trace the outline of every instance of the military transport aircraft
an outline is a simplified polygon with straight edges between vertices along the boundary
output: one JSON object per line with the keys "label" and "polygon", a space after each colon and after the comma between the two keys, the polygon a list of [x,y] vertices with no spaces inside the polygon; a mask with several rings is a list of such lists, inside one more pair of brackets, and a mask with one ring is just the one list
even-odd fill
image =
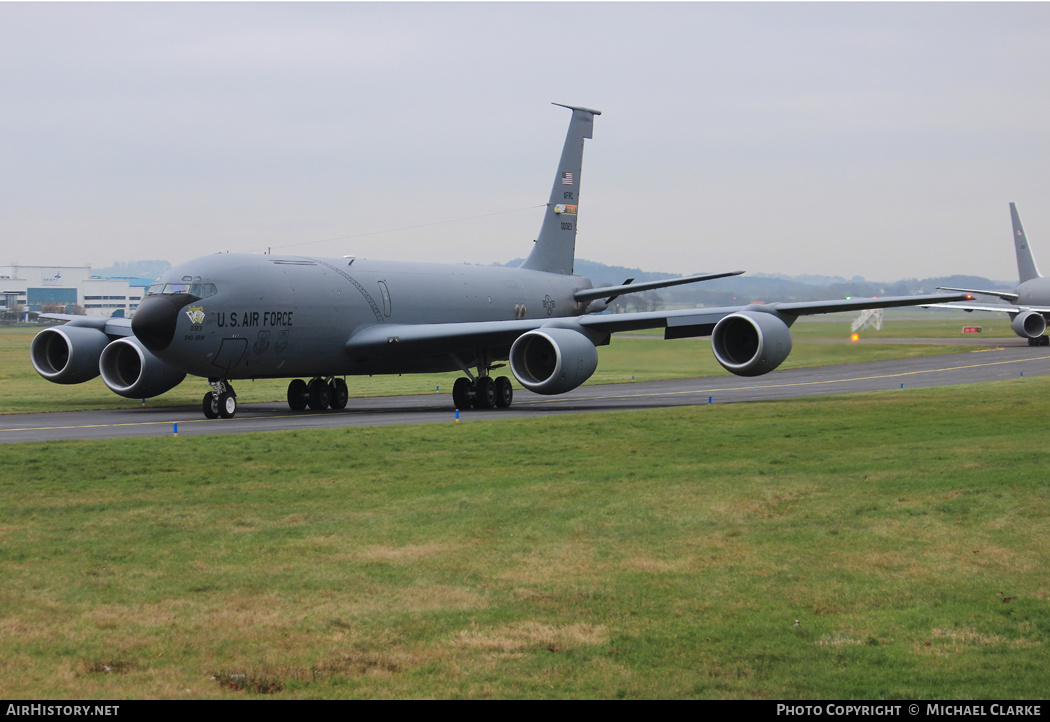
{"label": "military transport aircraft", "polygon": [[80,383],[101,374],[109,389],[128,398],[148,398],[171,390],[188,374],[208,379],[211,389],[202,400],[204,416],[230,418],[236,413],[237,399],[231,380],[291,377],[286,397],[291,410],[345,408],[349,392],[344,376],[462,371],[451,392],[456,409],[508,407],[513,395],[510,378],[491,373],[509,361],[510,370],[524,388],[544,395],[568,392],[586,381],[597,368],[597,346],[609,343],[612,332],[663,327],[665,339],[711,335],[716,359],[732,373],[751,377],[774,370],[788,355],[792,346],[789,328],[800,315],[961,300],[961,295],[913,296],[634,313],[600,314],[619,295],[738,274],[742,271],[595,288],[590,280],[573,274],[584,140],[591,138],[596,110],[563,105],[573,112],[538,238],[526,260],[516,268],[262,254],[219,254],[193,260],[169,270],[151,285],[132,319],[50,315],[67,323],[40,331],[31,345],[31,359],[40,376],[57,383]]}
{"label": "military transport aircraft", "polygon": [[1047,327],[1047,318],[1050,313],[1050,279],[1045,278],[1039,273],[1014,203],[1010,202],[1010,208],[1019,278],[1019,284],[1011,291],[996,291],[972,289],[960,289],[940,287],[940,290],[959,291],[975,294],[996,296],[1004,300],[1007,304],[946,304],[938,307],[962,309],[968,311],[983,311],[1007,313],[1011,319],[1011,327],[1018,336],[1028,339],[1029,346],[1050,346],[1050,337],[1044,335]]}

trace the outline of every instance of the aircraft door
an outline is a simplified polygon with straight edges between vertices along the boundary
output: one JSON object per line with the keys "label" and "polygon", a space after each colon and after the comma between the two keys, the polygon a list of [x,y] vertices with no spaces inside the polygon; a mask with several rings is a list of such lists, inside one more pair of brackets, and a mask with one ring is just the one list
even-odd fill
{"label": "aircraft door", "polygon": [[212,360],[212,364],[223,371],[223,376],[228,375],[231,370],[240,364],[248,348],[248,340],[245,338],[223,338],[220,347]]}
{"label": "aircraft door", "polygon": [[382,309],[385,317],[390,317],[392,312],[392,303],[389,289],[385,281],[379,281],[378,283],[382,298]]}

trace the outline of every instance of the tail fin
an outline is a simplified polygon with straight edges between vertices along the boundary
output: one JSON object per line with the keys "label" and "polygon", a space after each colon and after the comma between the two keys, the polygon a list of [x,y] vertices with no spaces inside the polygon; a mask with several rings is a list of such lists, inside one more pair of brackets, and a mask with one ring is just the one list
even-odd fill
{"label": "tail fin", "polygon": [[1015,204],[1011,202],[1010,205],[1018,269],[1020,283],[1041,277],[1027,241]]}
{"label": "tail fin", "polygon": [[528,269],[568,275],[573,274],[576,234],[576,225],[584,140],[592,137],[593,119],[600,111],[554,103],[573,111],[562,153],[539,235],[533,249],[521,267]]}

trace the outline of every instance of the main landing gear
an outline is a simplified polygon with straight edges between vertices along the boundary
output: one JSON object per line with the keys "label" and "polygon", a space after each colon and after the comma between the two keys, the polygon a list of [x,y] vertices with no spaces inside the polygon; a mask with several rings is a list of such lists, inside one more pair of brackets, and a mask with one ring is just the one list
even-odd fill
{"label": "main landing gear", "polygon": [[459,410],[466,410],[471,408],[482,409],[506,408],[511,405],[513,398],[513,389],[510,379],[504,376],[494,379],[489,376],[481,376],[474,380],[463,377],[457,379],[454,384],[452,394],[455,407]]}
{"label": "main landing gear", "polygon": [[202,405],[204,416],[209,419],[222,418],[231,418],[235,415],[237,407],[236,394],[232,386],[226,380],[215,380],[210,382],[212,386],[212,391],[207,393],[203,398]]}
{"label": "main landing gear", "polygon": [[1045,335],[1035,338],[1028,338],[1028,346],[1050,346],[1050,336]]}
{"label": "main landing gear", "polygon": [[348,388],[345,380],[341,379],[315,377],[309,383],[301,379],[296,379],[290,382],[287,392],[287,401],[290,409],[294,411],[300,411],[308,408],[319,411],[327,408],[336,409],[344,409],[348,401]]}

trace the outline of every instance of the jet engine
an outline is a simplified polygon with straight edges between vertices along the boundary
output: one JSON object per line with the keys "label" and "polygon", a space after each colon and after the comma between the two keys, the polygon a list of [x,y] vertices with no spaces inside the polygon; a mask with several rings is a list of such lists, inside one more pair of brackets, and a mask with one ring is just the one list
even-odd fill
{"label": "jet engine", "polygon": [[30,355],[34,368],[44,378],[52,382],[62,384],[76,384],[90,380],[99,375],[99,358],[110,339],[98,328],[66,325],[43,329],[32,339]]}
{"label": "jet engine", "polygon": [[1047,325],[1045,319],[1041,313],[1029,310],[1015,315],[1011,323],[1011,327],[1016,334],[1021,337],[1031,339],[1038,338],[1042,336],[1046,330]]}
{"label": "jet engine", "polygon": [[743,376],[758,376],[772,371],[784,361],[791,351],[792,343],[789,327],[779,316],[769,312],[745,310],[725,316],[716,325],[712,333],[712,348],[717,361],[730,372]]}
{"label": "jet engine", "polygon": [[126,398],[148,398],[162,394],[175,387],[185,378],[186,374],[166,364],[155,356],[135,337],[124,337],[109,343],[102,352],[98,365],[104,382],[113,392]]}
{"label": "jet engine", "polygon": [[589,378],[597,368],[598,356],[595,344],[580,332],[566,328],[543,328],[530,331],[520,336],[512,345],[509,357],[511,369],[518,381],[526,388],[536,393],[548,395],[560,394],[576,388]]}

